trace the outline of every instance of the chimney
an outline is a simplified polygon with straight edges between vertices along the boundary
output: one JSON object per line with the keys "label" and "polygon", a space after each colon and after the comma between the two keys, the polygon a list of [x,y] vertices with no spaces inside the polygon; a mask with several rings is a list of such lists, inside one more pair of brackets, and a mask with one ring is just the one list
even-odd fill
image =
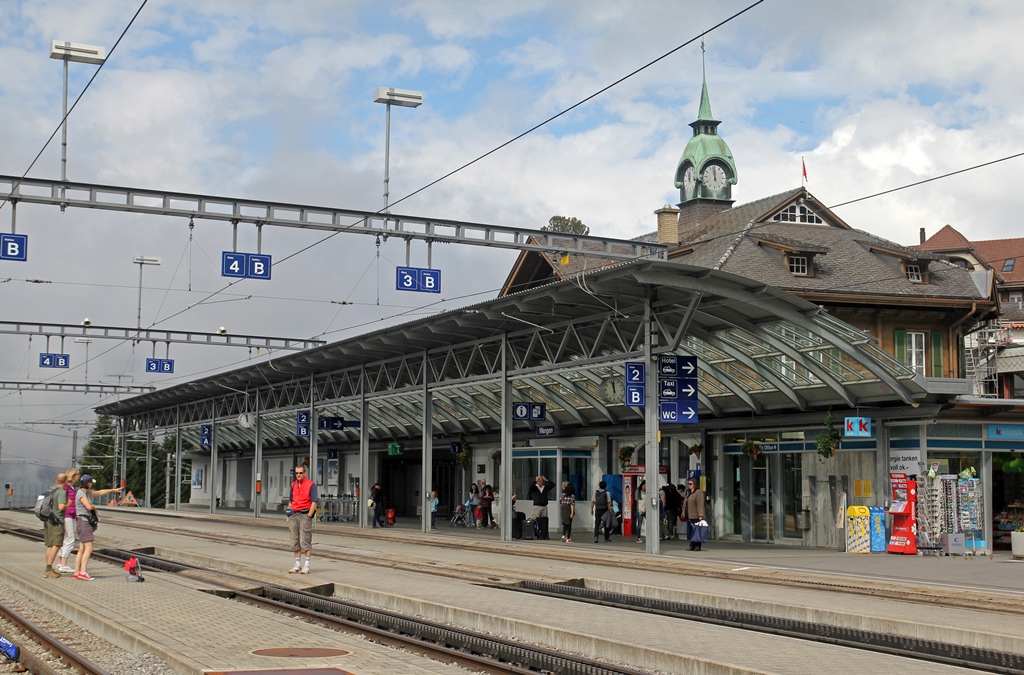
{"label": "chimney", "polygon": [[658,244],[675,245],[679,243],[679,237],[678,218],[679,210],[667,204],[655,212],[657,217],[658,239]]}
{"label": "chimney", "polygon": [[926,241],[925,227],[921,227],[919,232],[920,244],[924,244]]}

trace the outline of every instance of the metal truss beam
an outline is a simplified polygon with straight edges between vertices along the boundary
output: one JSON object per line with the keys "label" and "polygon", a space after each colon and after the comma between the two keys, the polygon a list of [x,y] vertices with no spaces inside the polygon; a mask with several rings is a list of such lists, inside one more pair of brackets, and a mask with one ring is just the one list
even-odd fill
{"label": "metal truss beam", "polygon": [[112,340],[174,344],[186,344],[257,348],[272,350],[303,350],[327,344],[322,340],[196,332],[192,331],[175,331],[144,329],[123,327],[0,321],[0,334],[19,334],[66,338],[88,337],[95,339],[108,339]]}
{"label": "metal truss beam", "polygon": [[0,389],[4,390],[57,392],[110,394],[117,393],[145,393],[155,391],[156,387],[152,386],[132,385],[112,385],[85,383],[53,382],[7,381],[0,381]]}
{"label": "metal truss beam", "polygon": [[233,223],[245,223],[398,238],[561,254],[565,253],[619,260],[652,259],[667,259],[667,246],[648,242],[566,234],[548,231],[384,213],[183,193],[175,193],[158,190],[7,176],[0,176],[0,197],[11,201],[58,206],[214,220]]}

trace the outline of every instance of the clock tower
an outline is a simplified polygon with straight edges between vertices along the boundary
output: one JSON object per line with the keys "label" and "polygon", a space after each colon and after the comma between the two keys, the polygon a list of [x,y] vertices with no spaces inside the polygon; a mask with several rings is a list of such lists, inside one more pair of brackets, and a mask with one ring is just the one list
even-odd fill
{"label": "clock tower", "polygon": [[737,184],[738,176],[734,159],[727,144],[718,134],[719,121],[712,116],[705,77],[703,83],[698,119],[689,124],[694,133],[686,146],[675,172],[675,187],[680,188],[680,221],[688,221],[694,224],[709,216],[731,207],[733,201],[731,193],[732,185]]}

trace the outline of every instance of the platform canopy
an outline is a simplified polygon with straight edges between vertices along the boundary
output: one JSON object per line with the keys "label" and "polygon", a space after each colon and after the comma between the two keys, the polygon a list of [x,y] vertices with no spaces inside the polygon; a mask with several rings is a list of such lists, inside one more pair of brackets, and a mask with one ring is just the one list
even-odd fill
{"label": "platform canopy", "polygon": [[[923,379],[881,350],[871,335],[834,318],[819,307],[773,287],[727,273],[661,261],[633,261],[526,291],[344,340],[101,406],[96,412],[127,419],[129,429],[181,427],[186,443],[198,446],[199,425],[217,420],[218,448],[251,449],[255,439],[254,417],[260,415],[264,447],[295,447],[307,442],[296,437],[296,411],[309,409],[314,400],[318,415],[359,420],[365,397],[371,443],[422,437],[424,394],[430,392],[434,439],[500,433],[503,377],[512,382],[513,400],[545,403],[548,424],[568,434],[643,424],[643,411],[607,397],[602,385],[607,379],[624,379],[624,362],[643,360],[649,316],[652,352],[696,357],[700,424],[707,427],[720,418],[824,410],[829,406],[900,405],[930,401]],[[319,432],[319,444],[357,442],[358,428]],[[538,422],[518,421],[513,430],[531,432]]]}

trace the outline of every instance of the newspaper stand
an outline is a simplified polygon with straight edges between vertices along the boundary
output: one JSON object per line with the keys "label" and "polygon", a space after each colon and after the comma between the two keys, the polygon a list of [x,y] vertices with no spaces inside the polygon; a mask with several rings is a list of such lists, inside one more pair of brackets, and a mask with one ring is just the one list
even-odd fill
{"label": "newspaper stand", "polygon": [[917,498],[915,477],[909,477],[904,473],[890,473],[891,492],[893,501],[888,511],[893,517],[893,525],[887,549],[889,553],[913,555],[918,553],[916,534],[917,527],[916,520],[916,506]]}

